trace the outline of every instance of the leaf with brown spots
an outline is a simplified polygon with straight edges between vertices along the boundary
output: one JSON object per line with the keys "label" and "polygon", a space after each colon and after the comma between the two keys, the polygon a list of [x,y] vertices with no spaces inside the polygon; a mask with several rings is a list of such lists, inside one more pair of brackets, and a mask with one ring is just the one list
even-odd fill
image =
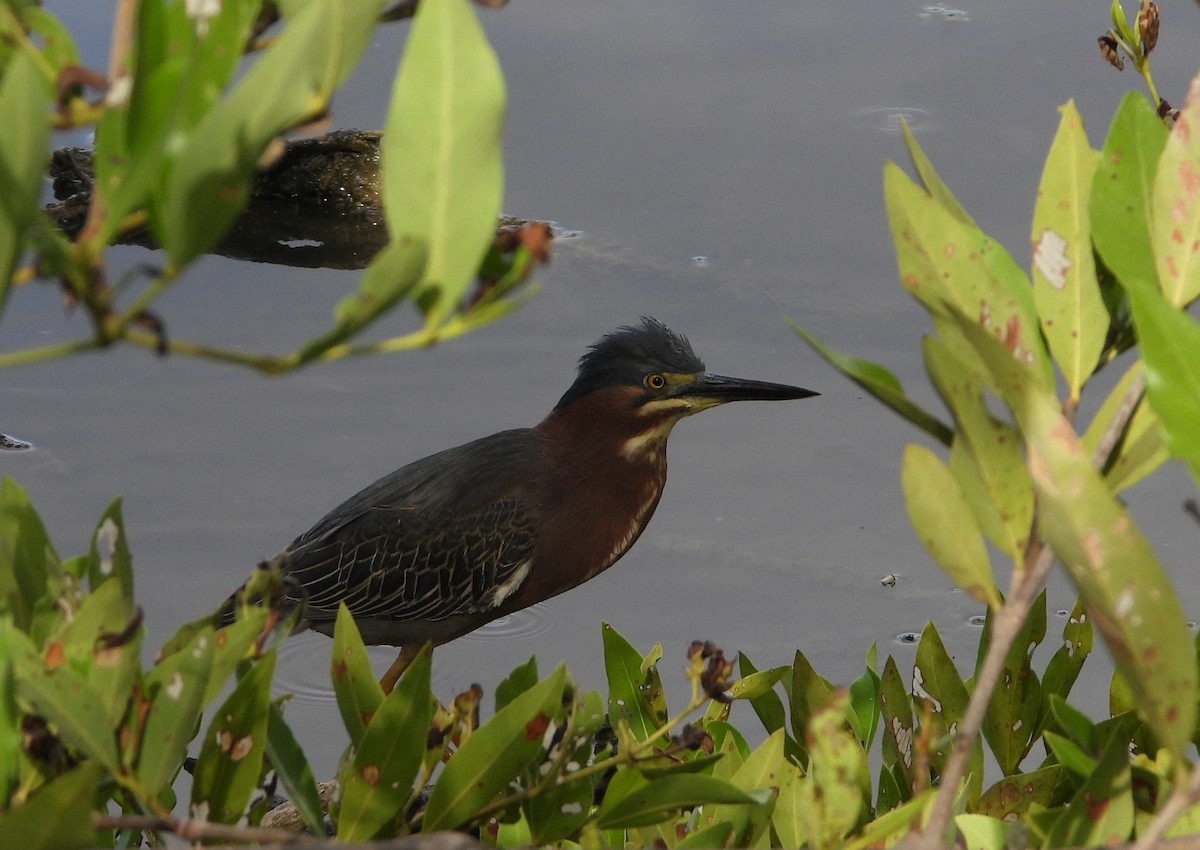
{"label": "leaf with brown spots", "polygon": [[544,714],[555,722],[563,716],[562,695],[566,680],[566,667],[560,665],[549,677],[516,698],[478,729],[449,760],[429,798],[422,827],[425,832],[455,828],[470,822],[475,812],[502,791],[513,778],[537,762],[543,751],[542,739],[531,740],[526,734],[530,720]]}
{"label": "leaf with brown spots", "polygon": [[1132,778],[1129,762],[1127,736],[1113,735],[1098,765],[1075,795],[1069,805],[1065,806],[1051,828],[1046,844],[1051,847],[1111,845],[1128,840],[1134,825],[1134,805],[1131,782]]}
{"label": "leaf with brown spots", "polygon": [[341,792],[336,815],[339,841],[352,842],[366,841],[380,834],[387,834],[389,824],[395,824],[399,815],[404,812],[424,754],[434,703],[430,690],[432,649],[428,647],[417,655],[391,692],[383,699],[339,775]]}
{"label": "leaf with brown spots", "polygon": [[525,736],[527,740],[540,740],[545,733],[550,723],[550,717],[544,713],[540,713],[525,724]]}
{"label": "leaf with brown spots", "polygon": [[1177,306],[1188,304],[1200,294],[1200,75],[1191,82],[1187,99],[1168,138],[1159,161],[1154,183],[1152,228],[1151,235],[1160,288],[1169,302]]}
{"label": "leaf with brown spots", "polygon": [[385,696],[372,670],[365,646],[351,614],[343,603],[339,607],[334,631],[333,652],[331,663],[332,682],[339,710],[352,744],[357,745],[366,730],[370,718],[374,716]]}
{"label": "leaf with brown spots", "polygon": [[1057,797],[1060,785],[1069,780],[1066,770],[1061,765],[1055,764],[1030,772],[1007,777],[997,782],[983,793],[975,810],[979,814],[1002,820],[1009,819],[1014,815],[1022,814],[1034,805],[1048,808]]}
{"label": "leaf with brown spots", "polygon": [[214,822],[232,824],[241,818],[257,785],[262,768],[271,702],[270,687],[276,659],[275,652],[267,653],[242,677],[233,691],[217,711],[205,734],[195,770],[191,801],[192,808],[207,806],[208,819]]}
{"label": "leaf with brown spots", "polygon": [[885,201],[901,279],[905,287],[929,312],[943,342],[980,380],[991,381],[987,370],[952,318],[953,311],[973,318],[991,337],[1009,340],[1011,350],[1028,365],[1044,387],[1052,386],[1052,366],[1041,337],[1036,308],[1028,279],[1006,250],[976,227],[964,223],[929,194],[915,184],[896,166],[889,163],[884,170]]}

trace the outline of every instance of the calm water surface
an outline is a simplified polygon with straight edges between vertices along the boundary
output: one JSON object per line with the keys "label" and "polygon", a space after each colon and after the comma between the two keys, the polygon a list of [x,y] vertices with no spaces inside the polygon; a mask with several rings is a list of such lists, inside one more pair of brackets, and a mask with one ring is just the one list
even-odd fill
{"label": "calm water surface", "polygon": [[[121,351],[0,374],[1,429],[37,444],[38,451],[0,454],[0,470],[27,486],[63,554],[82,550],[98,513],[114,494],[123,494],[150,647],[224,597],[262,556],[270,556],[335,504],[385,472],[440,448],[541,419],[572,380],[575,359],[602,333],[649,313],[689,336],[714,370],[813,387],[824,395],[804,402],[734,405],[682,423],[672,439],[670,482],[656,518],[621,564],[577,590],[437,651],[435,685],[444,698],[476,681],[490,689],[507,670],[536,653],[544,671],[565,659],[584,687],[603,687],[600,623],[607,619],[641,648],[665,644],[664,678],[682,694],[684,650],[691,639],[712,639],[729,652],[746,651],[760,667],[787,663],[799,647],[830,680],[851,680],[872,640],[907,668],[916,646],[896,638],[934,619],[964,671],[973,662],[980,608],[954,590],[913,539],[900,498],[898,461],[915,433],[817,360],[781,321],[789,315],[836,346],[889,364],[917,397],[934,404],[921,372],[917,337],[927,323],[898,285],[880,192],[882,163],[904,157],[897,119],[907,117],[941,173],[979,222],[1022,258],[1042,159],[1057,124],[1056,106],[1075,96],[1096,145],[1121,94],[1139,81],[1102,63],[1094,40],[1107,25],[1104,4],[988,3],[952,8],[917,2],[734,3],[697,0],[592,4],[562,0],[515,0],[509,9],[481,14],[505,69],[509,88],[506,212],[556,221],[582,234],[560,242],[537,297],[517,315],[471,337],[427,352],[321,366],[282,380],[178,358],[163,363],[139,351]],[[159,305],[173,335],[278,352],[325,326],[332,303],[357,280],[354,274],[279,268],[208,257]],[[343,744],[327,678],[329,640],[305,634],[285,647],[280,686],[297,694],[287,713],[320,775],[331,774]],[[1200,588],[1192,580],[1195,528],[1178,506],[1193,487],[1174,469],[1128,495],[1130,507],[1177,578],[1189,614],[1200,614]],[[381,122],[405,27],[383,29],[351,87],[334,103],[336,125],[370,128]],[[52,289],[36,287],[12,298],[0,345],[7,350],[81,334],[80,317],[63,314]],[[1200,12],[1184,4],[1167,8],[1154,71],[1165,97],[1182,102],[1200,32]],[[104,67],[106,10],[59,2],[56,11],[99,39],[83,46],[88,63]],[[1106,675],[1096,671],[1080,685],[1095,716],[1104,712]],[[1050,588],[1051,635],[1074,595],[1057,579]],[[112,252],[116,270],[154,258],[132,247]],[[389,330],[412,326],[401,315]]]}

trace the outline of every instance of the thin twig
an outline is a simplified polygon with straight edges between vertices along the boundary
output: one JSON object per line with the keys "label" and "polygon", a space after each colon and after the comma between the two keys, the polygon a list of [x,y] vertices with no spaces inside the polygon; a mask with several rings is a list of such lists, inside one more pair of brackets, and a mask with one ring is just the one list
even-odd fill
{"label": "thin twig", "polygon": [[990,642],[965,714],[961,722],[951,755],[941,777],[939,790],[932,807],[928,823],[916,842],[917,846],[933,848],[942,846],[941,837],[947,827],[960,784],[964,778],[975,741],[981,730],[992,696],[999,681],[1005,660],[1028,615],[1033,603],[1044,586],[1055,559],[1054,554],[1038,537],[1034,542],[1032,538],[1025,569],[1014,572],[1013,583],[1005,603],[996,616]]}
{"label": "thin twig", "polygon": [[232,842],[249,842],[283,844],[311,843],[313,839],[305,834],[281,830],[236,826],[187,819],[134,815],[112,815],[93,813],[93,823],[97,829],[114,831],[123,829],[170,833],[188,841],[211,839]]}

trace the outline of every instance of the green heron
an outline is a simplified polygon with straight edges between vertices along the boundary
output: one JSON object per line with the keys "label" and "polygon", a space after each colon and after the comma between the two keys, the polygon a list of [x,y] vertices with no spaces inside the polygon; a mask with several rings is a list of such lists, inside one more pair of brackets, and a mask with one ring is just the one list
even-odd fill
{"label": "green heron", "polygon": [[681,418],[730,401],[800,399],[818,394],[807,389],[708,373],[687,340],[656,320],[644,317],[640,325],[623,327],[601,338],[580,360],[577,379],[546,418],[535,427],[503,431],[424,458],[383,477],[330,512],[276,557],[289,581],[289,605],[305,604],[305,626],[331,635],[339,603],[346,603],[366,643],[399,646],[402,652],[382,682],[387,691],[422,644],[448,642],[499,618],[572,589],[615,564],[638,539],[657,507],[666,482],[666,439]]}

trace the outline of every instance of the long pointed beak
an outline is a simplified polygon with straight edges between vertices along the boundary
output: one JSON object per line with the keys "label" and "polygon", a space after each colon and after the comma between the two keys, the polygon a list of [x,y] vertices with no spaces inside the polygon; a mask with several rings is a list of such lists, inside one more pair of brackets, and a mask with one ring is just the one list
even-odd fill
{"label": "long pointed beak", "polygon": [[707,372],[697,375],[694,382],[681,391],[680,395],[692,398],[707,400],[714,404],[748,400],[783,400],[800,399],[818,396],[818,392],[790,385],[727,376]]}

